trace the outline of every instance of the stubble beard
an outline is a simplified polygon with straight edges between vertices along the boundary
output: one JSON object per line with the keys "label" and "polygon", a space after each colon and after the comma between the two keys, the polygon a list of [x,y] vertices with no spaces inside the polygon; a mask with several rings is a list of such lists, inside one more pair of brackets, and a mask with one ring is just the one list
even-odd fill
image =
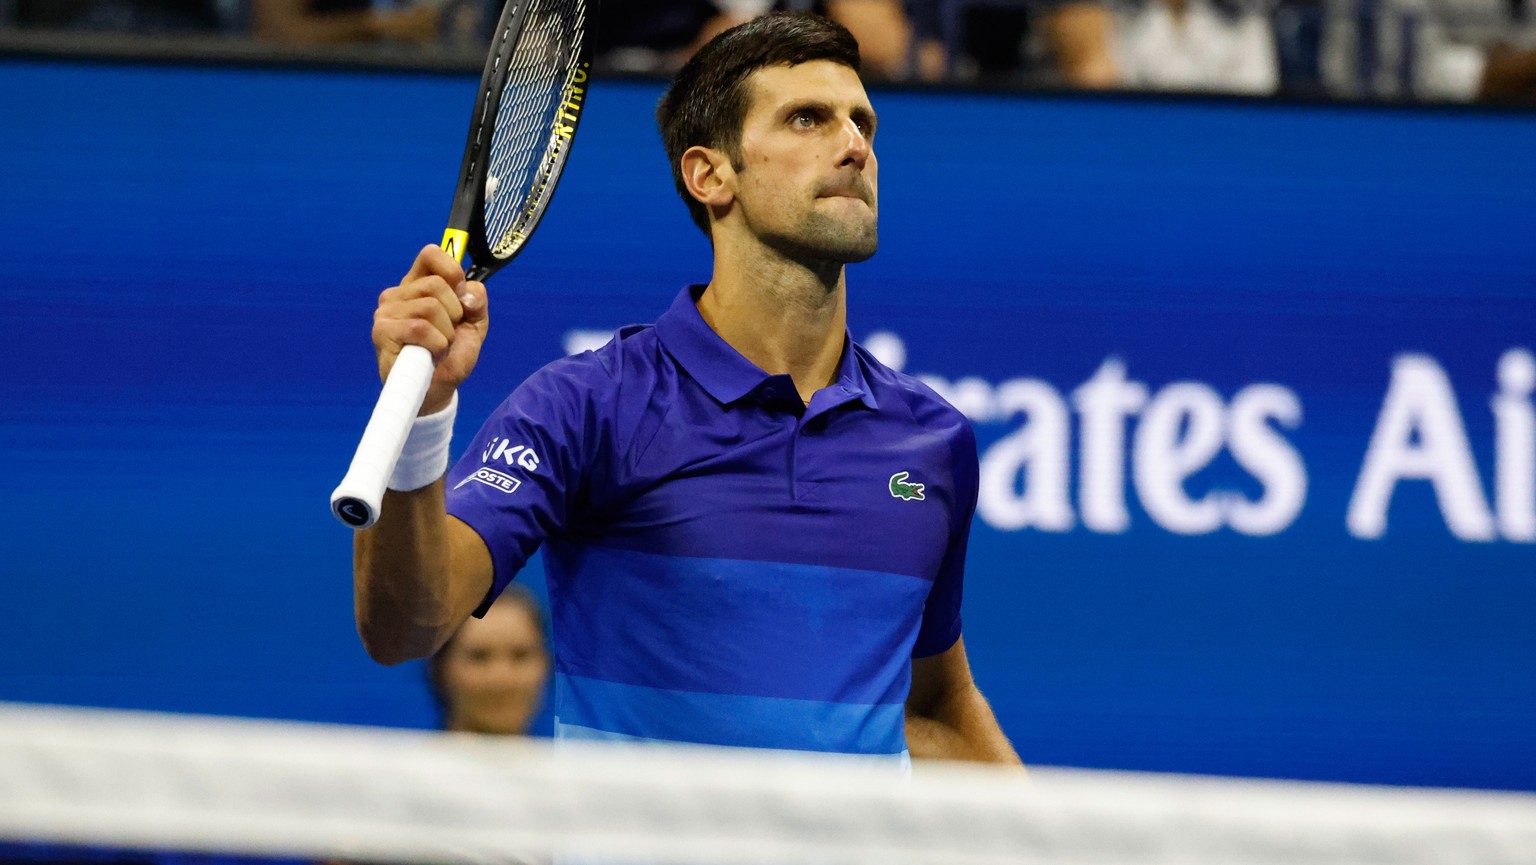
{"label": "stubble beard", "polygon": [[867,217],[837,216],[814,210],[803,217],[792,231],[765,240],[785,257],[814,268],[821,264],[838,266],[865,261],[872,257],[878,249],[878,218],[872,206]]}
{"label": "stubble beard", "polygon": [[808,240],[807,246],[820,251],[824,258],[845,264],[862,262],[872,257],[878,250],[878,220],[873,211],[867,220],[836,219],[821,213],[811,213],[799,233]]}

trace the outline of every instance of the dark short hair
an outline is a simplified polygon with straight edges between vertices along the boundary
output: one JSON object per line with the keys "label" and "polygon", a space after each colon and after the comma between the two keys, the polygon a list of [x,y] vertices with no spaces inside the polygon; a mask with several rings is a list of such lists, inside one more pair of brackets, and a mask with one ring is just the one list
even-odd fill
{"label": "dark short hair", "polygon": [[708,42],[683,66],[657,107],[657,120],[678,192],[689,208],[694,223],[709,236],[708,209],[690,195],[682,177],[680,158],[692,146],[704,146],[723,150],[736,166],[740,165],[740,137],[748,106],[747,78],[758,69],[771,66],[791,66],[824,59],[859,71],[860,59],[857,41],[845,27],[824,17],[807,13],[773,12],[732,28]]}

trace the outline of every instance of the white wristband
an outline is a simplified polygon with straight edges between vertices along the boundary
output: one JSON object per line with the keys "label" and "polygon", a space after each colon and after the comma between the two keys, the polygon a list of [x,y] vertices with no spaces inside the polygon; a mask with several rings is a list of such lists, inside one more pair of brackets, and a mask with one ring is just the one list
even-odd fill
{"label": "white wristband", "polygon": [[456,390],[448,405],[440,411],[415,419],[387,485],[389,489],[397,491],[410,491],[422,488],[443,477],[448,465],[450,444],[458,402]]}

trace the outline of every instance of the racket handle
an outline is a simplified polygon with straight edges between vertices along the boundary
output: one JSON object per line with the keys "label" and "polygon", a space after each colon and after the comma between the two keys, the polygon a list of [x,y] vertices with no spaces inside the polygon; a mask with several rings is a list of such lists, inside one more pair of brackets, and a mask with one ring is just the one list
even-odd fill
{"label": "racket handle", "polygon": [[372,414],[366,426],[348,471],[331,495],[331,511],[341,522],[356,529],[368,528],[378,520],[386,487],[429,387],[434,369],[431,353],[421,346],[409,345],[402,349],[388,375]]}

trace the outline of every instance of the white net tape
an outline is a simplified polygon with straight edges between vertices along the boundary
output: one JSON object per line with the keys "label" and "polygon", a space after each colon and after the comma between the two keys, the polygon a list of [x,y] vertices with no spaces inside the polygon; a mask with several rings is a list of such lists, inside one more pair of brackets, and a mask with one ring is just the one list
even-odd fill
{"label": "white net tape", "polygon": [[0,704],[0,839],[331,859],[465,863],[512,862],[532,854],[675,863],[857,863],[947,865],[974,863],[1071,863],[1075,865],[1364,865],[1536,865],[1536,795],[1348,786],[1039,769],[1026,781],[1008,772],[954,764],[918,763],[910,782],[897,779],[887,765],[806,755],[651,746],[560,745],[412,732]]}

